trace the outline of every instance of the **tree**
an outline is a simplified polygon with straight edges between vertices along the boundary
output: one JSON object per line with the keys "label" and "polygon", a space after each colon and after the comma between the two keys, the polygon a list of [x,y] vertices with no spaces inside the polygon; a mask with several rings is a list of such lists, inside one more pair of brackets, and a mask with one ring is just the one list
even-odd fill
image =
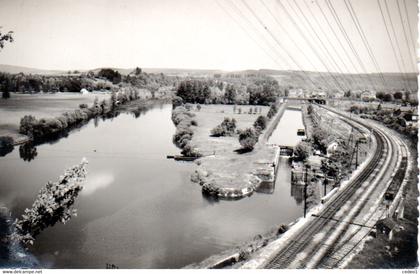
{"label": "tree", "polygon": [[239,138],[239,142],[243,149],[248,150],[253,150],[253,149],[255,145],[258,141],[258,136],[257,132],[253,129],[251,128],[247,128],[247,129],[240,131]]}
{"label": "tree", "polygon": [[266,128],[267,124],[267,118],[264,116],[260,115],[256,120],[253,125],[256,131],[259,132],[263,131]]}
{"label": "tree", "polygon": [[8,90],[4,90],[2,93],[2,97],[3,99],[7,99],[10,98],[10,92]]}
{"label": "tree", "polygon": [[303,161],[307,159],[311,154],[312,150],[310,143],[302,141],[293,149],[294,158],[298,161]]}
{"label": "tree", "polygon": [[380,100],[383,100],[385,94],[384,93],[384,92],[379,91],[377,92],[376,93],[376,98]]}
{"label": "tree", "polygon": [[351,90],[347,90],[344,94],[344,97],[350,97],[351,95]]}
{"label": "tree", "polygon": [[228,104],[234,104],[236,99],[236,91],[233,85],[229,85],[226,87],[225,94],[225,102]]}
{"label": "tree", "polygon": [[392,95],[387,93],[387,95],[386,93],[383,97],[383,101],[386,102],[390,102],[392,99]]}
{"label": "tree", "polygon": [[393,95],[394,99],[399,100],[401,100],[403,97],[403,93],[399,91],[395,92]]}
{"label": "tree", "polygon": [[268,119],[270,119],[276,114],[278,110],[276,105],[274,104],[273,103],[270,107],[270,108],[267,114]]}
{"label": "tree", "polygon": [[10,31],[6,33],[2,33],[1,30],[1,26],[0,29],[0,50],[4,48],[5,42],[10,42],[10,43],[14,41],[13,36],[12,37],[13,33],[14,32]]}

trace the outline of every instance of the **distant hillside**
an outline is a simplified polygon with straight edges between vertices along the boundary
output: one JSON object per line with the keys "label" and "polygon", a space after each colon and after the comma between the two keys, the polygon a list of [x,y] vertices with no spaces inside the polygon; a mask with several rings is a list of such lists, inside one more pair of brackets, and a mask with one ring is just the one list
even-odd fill
{"label": "distant hillside", "polygon": [[[383,73],[386,82],[382,81],[380,74],[376,73],[368,74],[345,74],[321,72],[304,71],[276,70],[269,69],[251,70],[232,71],[230,72],[221,70],[199,69],[160,68],[142,68],[143,71],[149,73],[162,73],[169,76],[194,77],[212,77],[216,74],[226,74],[249,75],[261,74],[273,76],[282,87],[290,87],[308,89],[313,89],[313,83],[317,88],[330,89],[334,89],[338,86],[346,90],[349,86],[351,89],[390,90],[402,89],[408,87],[413,90],[417,90],[417,74],[413,73],[401,74],[403,73]],[[67,74],[67,71],[61,70],[46,70],[33,68],[5,65],[0,65],[0,71],[14,74],[22,72],[26,74],[41,74],[45,75],[60,74]],[[113,68],[125,76],[134,70],[134,68]],[[90,70],[78,70],[82,72],[92,71],[96,73],[102,68],[98,68]]]}
{"label": "distant hillside", "polygon": [[27,74],[60,74],[65,73],[65,71],[55,70],[46,70],[33,68],[17,66],[7,65],[0,64],[0,72],[4,72],[14,74],[22,73]]}

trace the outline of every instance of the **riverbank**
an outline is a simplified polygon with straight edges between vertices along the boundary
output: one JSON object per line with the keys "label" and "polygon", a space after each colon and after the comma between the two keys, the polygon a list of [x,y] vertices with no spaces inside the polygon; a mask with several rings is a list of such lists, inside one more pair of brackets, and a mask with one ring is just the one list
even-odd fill
{"label": "riverbank", "polygon": [[237,124],[237,129],[243,129],[252,127],[256,119],[260,115],[267,115],[269,107],[259,106],[258,116],[253,110],[256,106],[240,106],[240,108],[250,111],[236,112],[233,106],[229,105],[204,105],[200,111],[195,112],[195,118],[198,126],[193,128],[193,136],[190,143],[203,157],[195,161],[198,166],[192,175],[191,180],[202,185],[203,192],[209,195],[218,197],[235,199],[244,197],[253,193],[262,181],[274,182],[275,178],[275,171],[278,163],[279,149],[277,146],[267,145],[267,140],[282,116],[286,105],[282,104],[276,114],[270,121],[267,127],[262,131],[257,143],[252,151],[243,152],[237,135],[232,136],[214,137],[210,136],[210,131],[214,128],[226,117],[235,119]]}
{"label": "riverbank", "polygon": [[1,119],[0,126],[0,136],[9,136],[13,138],[15,146],[21,144],[28,140],[27,136],[19,133],[20,119],[27,115],[31,115],[36,117],[49,118],[57,117],[65,112],[73,111],[83,104],[91,105],[97,97],[99,101],[109,98],[110,93],[106,92],[94,92],[86,94],[63,92],[58,93],[43,93],[33,94],[13,93],[12,98],[0,100],[0,115]]}
{"label": "riverbank", "polygon": [[[25,103],[31,103],[31,111],[27,112],[34,118],[29,121],[27,134],[22,134],[22,123],[16,124],[19,119],[15,116],[9,119],[14,119],[14,121],[8,121],[15,124],[4,124],[0,125],[0,137],[10,137],[12,141],[13,146],[2,149],[0,155],[3,156],[11,152],[14,146],[23,145],[30,142],[36,145],[46,141],[55,140],[67,135],[71,131],[82,126],[92,119],[114,117],[121,112],[128,112],[132,113],[137,117],[151,106],[161,103],[162,104],[170,102],[170,96],[163,96],[159,98],[151,98],[140,95],[133,97],[123,92],[118,92],[116,98],[121,102],[111,107],[112,102],[106,102],[110,97],[109,93],[99,95],[96,93],[88,95],[58,94],[49,94],[45,97],[41,95],[31,95],[23,94],[22,97],[15,97],[17,103],[10,104],[3,112],[17,111],[17,113],[24,113],[21,109]],[[32,114],[47,115],[38,120]],[[92,101],[92,106],[88,107],[86,103],[78,104],[76,103]],[[104,98],[99,104],[99,98]],[[123,96],[127,100],[120,100]],[[70,108],[74,108],[68,111],[62,112]],[[28,137],[32,134],[32,138]],[[39,130],[35,129],[36,126]]]}

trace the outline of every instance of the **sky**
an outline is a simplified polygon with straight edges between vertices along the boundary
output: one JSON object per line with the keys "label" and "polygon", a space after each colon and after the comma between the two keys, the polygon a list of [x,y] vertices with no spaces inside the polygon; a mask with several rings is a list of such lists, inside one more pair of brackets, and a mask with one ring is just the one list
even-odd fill
{"label": "sky", "polygon": [[[0,23],[2,33],[13,29],[15,41],[0,51],[0,64],[5,64],[45,69],[84,70],[102,67],[132,68],[137,66],[151,68],[186,68],[236,70],[249,69],[281,69],[346,72],[417,72],[415,47],[417,38],[417,1],[413,0],[330,0],[342,27],[337,24],[325,0],[111,0],[0,0]],[[351,4],[361,28],[360,34],[349,12]],[[390,34],[389,38],[377,2],[381,4]],[[389,17],[384,2],[388,3]],[[345,29],[346,37],[340,30]],[[367,42],[363,43],[362,34]]]}

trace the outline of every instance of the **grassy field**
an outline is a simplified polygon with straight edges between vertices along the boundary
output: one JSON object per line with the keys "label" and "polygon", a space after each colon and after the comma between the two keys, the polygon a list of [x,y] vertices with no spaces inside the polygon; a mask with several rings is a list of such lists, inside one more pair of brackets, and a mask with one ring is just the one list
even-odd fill
{"label": "grassy field", "polygon": [[266,145],[261,134],[259,142],[255,147],[253,151],[240,154],[236,150],[241,148],[237,135],[229,137],[210,137],[210,131],[223,121],[224,117],[233,118],[237,121],[237,129],[244,129],[252,126],[259,115],[266,115],[268,111],[269,107],[261,107],[261,114],[258,107],[257,114],[249,114],[249,110],[252,106],[239,106],[242,110],[242,114],[234,113],[232,105],[204,105],[200,111],[193,111],[197,116],[193,118],[197,121],[198,126],[194,128],[194,133],[192,141],[192,145],[198,149],[204,156],[198,160],[199,166],[195,174],[200,177],[200,182],[205,188],[211,185],[211,189],[215,189],[219,196],[225,197],[242,196],[246,193],[251,193],[259,182],[255,174],[263,170],[273,170],[272,165],[274,161],[276,151],[272,146]]}
{"label": "grassy field", "polygon": [[[198,122],[198,126],[194,132],[192,141],[194,146],[195,146],[205,155],[228,153],[240,148],[240,145],[238,141],[238,136],[228,137],[210,137],[210,131],[222,122],[225,117],[234,118],[237,123],[237,129],[245,129],[253,126],[253,124],[259,115],[266,115],[269,109],[267,106],[262,106],[258,107],[257,114],[248,114],[250,108],[252,108],[253,112],[255,107],[245,105],[236,107],[237,109],[242,108],[242,113],[238,115],[238,110],[234,113],[232,105],[203,105],[200,111],[194,111],[195,117],[194,119]],[[261,109],[261,113],[259,113],[259,109]]]}
{"label": "grassy field", "polygon": [[24,115],[32,115],[39,119],[40,118],[50,118],[58,116],[67,111],[72,111],[78,108],[80,104],[86,104],[91,105],[96,97],[98,97],[99,101],[109,98],[109,93],[90,93],[85,95],[77,93],[55,93],[33,94],[20,94],[12,93],[10,98],[6,100],[2,99],[0,101],[0,136],[7,135],[17,135],[18,131],[20,120]]}

